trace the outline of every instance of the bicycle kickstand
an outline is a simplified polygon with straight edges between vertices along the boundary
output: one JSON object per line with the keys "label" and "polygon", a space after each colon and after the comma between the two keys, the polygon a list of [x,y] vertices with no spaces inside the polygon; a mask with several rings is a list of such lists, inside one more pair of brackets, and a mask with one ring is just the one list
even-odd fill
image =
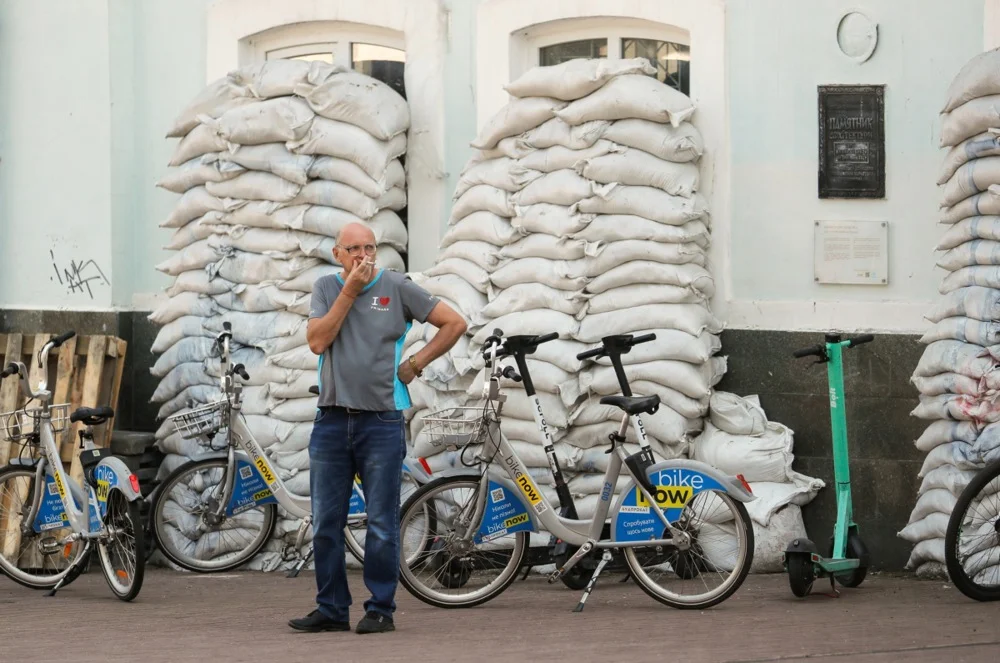
{"label": "bicycle kickstand", "polygon": [[288,578],[294,578],[298,576],[301,571],[313,556],[313,548],[310,548],[309,552],[290,569],[286,576]]}
{"label": "bicycle kickstand", "polygon": [[61,588],[74,580],[84,572],[86,564],[89,562],[91,551],[88,549],[85,553],[80,556],[66,574],[46,595],[48,597],[54,597]]}
{"label": "bicycle kickstand", "polygon": [[585,604],[597,581],[598,577],[604,568],[612,559],[612,555],[610,550],[605,549],[601,558],[586,588],[580,601],[573,611],[578,613],[583,611]]}

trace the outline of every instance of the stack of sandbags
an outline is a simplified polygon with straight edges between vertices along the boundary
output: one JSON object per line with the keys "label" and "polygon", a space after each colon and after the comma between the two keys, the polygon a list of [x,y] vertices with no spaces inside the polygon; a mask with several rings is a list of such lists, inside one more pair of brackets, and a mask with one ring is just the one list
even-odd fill
{"label": "stack of sandbags", "polygon": [[703,432],[692,444],[691,458],[712,466],[729,475],[743,475],[757,499],[745,505],[753,523],[755,540],[755,550],[752,572],[779,572],[783,570],[781,556],[790,541],[806,534],[800,507],[810,502],[825,484],[822,480],[806,476],[793,470],[793,431],[780,423],[769,421],[756,396],[741,397],[727,392],[716,392],[711,396],[708,419]]}
{"label": "stack of sandbags", "polygon": [[[251,378],[244,391],[243,412],[250,429],[292,492],[308,496],[308,445],[317,398],[307,390],[318,382],[318,359],[306,345],[306,329],[313,285],[318,278],[340,270],[331,253],[340,229],[349,222],[363,222],[374,230],[378,244],[377,266],[402,271],[408,231],[397,213],[406,205],[405,174],[400,158],[405,153],[409,111],[401,95],[374,78],[317,62],[278,60],[239,69],[209,86],[178,118],[168,135],[180,139],[169,165],[175,168],[158,185],[181,196],[169,218],[160,225],[174,232],[166,248],[178,252],[155,268],[175,278],[166,301],[149,318],[162,326],[152,348],[159,357],[151,372],[161,380],[152,401],[162,403],[160,419],[219,398],[219,359],[212,346],[225,321],[232,324],[232,361],[243,364]],[[157,433],[158,446],[168,455],[160,472],[162,476],[204,449],[197,440],[183,440],[167,420]],[[271,568],[277,566],[281,540],[272,541],[253,565]],[[281,508],[277,537],[294,528]]]}
{"label": "stack of sandbags", "polygon": [[[617,60],[593,59],[534,68],[506,87],[512,98],[481,130],[458,187],[449,230],[431,277],[449,274],[486,297],[485,306],[469,319],[474,326],[464,369],[475,372],[483,366],[478,350],[495,327],[507,335],[559,333],[560,339],[539,347],[529,364],[549,430],[573,477],[570,481],[581,514],[591,514],[601,488],[600,474],[606,466],[607,435],[621,417],[620,410],[597,403],[602,395],[621,393],[608,359],[582,366],[575,356],[611,334],[655,332],[658,338],[623,357],[634,395],[659,394],[664,406],[643,421],[658,459],[685,456],[691,435],[701,430],[711,391],[726,369],[717,335],[723,328],[707,306],[715,284],[706,266],[709,231],[706,200],[697,191],[701,177],[697,162],[703,151],[703,137],[689,120],[695,109],[689,98],[648,75],[654,71],[645,59]],[[533,418],[533,405],[520,384],[507,381],[504,430],[545,486],[547,467]],[[479,376],[466,391],[470,403],[478,401],[482,380]],[[417,453],[433,455],[435,450],[414,433]],[[446,455],[429,463],[454,464],[454,457]],[[637,449],[634,429],[629,431],[629,449]],[[460,357],[452,352],[457,372]]]}
{"label": "stack of sandbags", "polygon": [[920,339],[927,346],[911,379],[920,393],[920,402],[912,415],[932,422],[916,442],[917,448],[928,454],[919,475],[923,481],[909,523],[898,535],[915,545],[907,566],[923,577],[945,576],[944,536],[955,501],[980,466],[1000,455],[1000,438],[990,425],[1000,421],[998,358],[1000,354],[1000,237],[1000,75],[1000,51],[994,50],[976,56],[963,67],[949,87],[942,117],[940,145],[948,150],[937,182],[942,185],[941,222],[946,228],[937,248],[942,254],[936,264],[947,272],[939,289],[941,297],[926,317],[933,325]]}

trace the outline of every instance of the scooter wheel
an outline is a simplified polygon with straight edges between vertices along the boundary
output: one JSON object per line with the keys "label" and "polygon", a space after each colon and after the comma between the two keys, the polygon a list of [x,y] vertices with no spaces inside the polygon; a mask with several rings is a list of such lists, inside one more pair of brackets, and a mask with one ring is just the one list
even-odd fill
{"label": "scooter wheel", "polygon": [[786,553],[786,561],[790,587],[794,595],[801,598],[807,596],[811,591],[815,578],[815,571],[809,554],[803,553]]}
{"label": "scooter wheel", "polygon": [[[857,559],[862,561],[862,565],[848,572],[834,575],[834,579],[843,586],[849,588],[857,588],[865,580],[868,568],[866,563],[868,559],[868,551],[863,541],[852,527],[849,531],[846,548],[846,557],[849,559]],[[832,556],[833,541],[831,537],[829,556]]]}

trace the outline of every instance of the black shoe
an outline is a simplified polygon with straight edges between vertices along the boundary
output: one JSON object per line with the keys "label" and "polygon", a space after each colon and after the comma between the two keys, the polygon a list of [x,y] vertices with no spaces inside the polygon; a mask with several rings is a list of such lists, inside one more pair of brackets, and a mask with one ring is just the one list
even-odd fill
{"label": "black shoe", "polygon": [[297,619],[293,619],[288,622],[289,626],[297,630],[310,632],[333,631],[350,631],[350,624],[345,621],[334,621],[328,617],[319,610],[315,609],[306,617]]}
{"label": "black shoe", "polygon": [[392,618],[370,610],[361,621],[357,624],[356,632],[360,634],[375,633],[394,631],[394,623]]}

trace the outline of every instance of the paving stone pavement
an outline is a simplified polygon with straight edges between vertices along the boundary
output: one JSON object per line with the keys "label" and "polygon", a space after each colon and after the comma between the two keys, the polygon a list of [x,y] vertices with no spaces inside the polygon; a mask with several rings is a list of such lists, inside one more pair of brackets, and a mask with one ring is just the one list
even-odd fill
{"label": "paving stone pavement", "polygon": [[[304,615],[313,608],[314,577],[310,572],[290,580],[280,573],[234,572],[215,575],[188,574],[150,567],[140,596],[130,605],[114,599],[96,568],[52,599],[0,577],[0,659],[3,663],[46,661],[204,661],[408,661],[677,661],[682,663],[819,660],[836,662],[945,661],[951,663],[1000,660],[1000,603],[971,602],[948,583],[887,574],[872,574],[860,589],[843,589],[839,598],[815,594],[802,601],[791,595],[784,575],[751,576],[731,599],[707,611],[676,610],[654,602],[632,583],[620,584],[616,576],[605,576],[581,613],[571,612],[581,594],[534,577],[516,583],[493,602],[468,610],[443,610],[421,603],[400,586],[395,632],[362,636],[354,633],[301,634],[287,627],[287,619]],[[360,572],[352,571],[353,621],[360,619],[365,593]]]}

